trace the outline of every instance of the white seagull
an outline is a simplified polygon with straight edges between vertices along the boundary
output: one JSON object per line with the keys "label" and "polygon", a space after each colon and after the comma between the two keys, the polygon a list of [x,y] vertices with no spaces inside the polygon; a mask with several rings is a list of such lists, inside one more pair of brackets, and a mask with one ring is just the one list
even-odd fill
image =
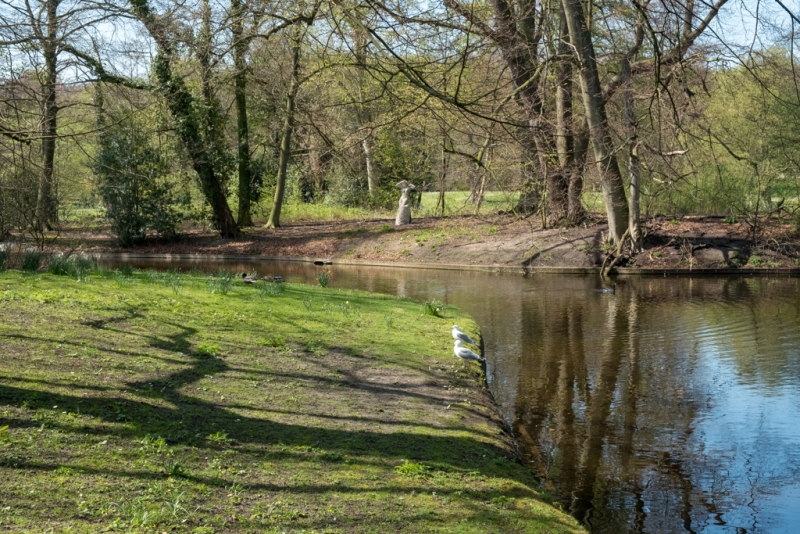
{"label": "white seagull", "polygon": [[463,360],[476,360],[480,362],[485,362],[485,359],[474,352],[464,347],[462,347],[460,339],[456,339],[454,347],[454,354],[458,357]]}
{"label": "white seagull", "polygon": [[477,342],[471,339],[468,335],[461,331],[457,325],[453,325],[451,330],[453,338],[456,340],[460,340],[477,346],[478,344]]}

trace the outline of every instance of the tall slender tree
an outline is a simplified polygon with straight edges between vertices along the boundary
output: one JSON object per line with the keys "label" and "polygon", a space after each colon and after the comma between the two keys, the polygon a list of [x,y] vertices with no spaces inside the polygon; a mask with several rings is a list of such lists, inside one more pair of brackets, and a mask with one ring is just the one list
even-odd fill
{"label": "tall slender tree", "polygon": [[601,179],[608,220],[610,237],[616,244],[621,241],[628,228],[628,208],[622,175],[616,158],[608,122],[591,34],[584,13],[581,0],[562,0],[563,9],[569,32],[570,41],[574,48],[578,62],[581,91],[596,163]]}
{"label": "tall slender tree", "polygon": [[290,82],[286,95],[286,103],[284,123],[280,148],[277,181],[272,208],[269,219],[266,225],[269,228],[280,228],[280,215],[284,199],[286,179],[289,160],[291,156],[291,141],[294,130],[294,119],[297,93],[301,83],[299,78],[300,72],[300,63],[303,32],[301,25],[296,23],[290,41],[290,46],[292,57]]}
{"label": "tall slender tree", "polygon": [[230,6],[231,28],[234,68],[234,94],[237,124],[237,138],[238,204],[238,214],[237,221],[240,227],[252,226],[251,205],[252,178],[247,101],[247,55],[250,41],[245,37],[245,28],[246,6],[242,0],[231,0]]}

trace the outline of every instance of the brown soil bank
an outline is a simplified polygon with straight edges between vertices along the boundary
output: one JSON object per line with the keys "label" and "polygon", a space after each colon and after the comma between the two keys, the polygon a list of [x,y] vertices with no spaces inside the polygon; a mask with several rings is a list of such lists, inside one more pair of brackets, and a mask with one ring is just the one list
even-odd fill
{"label": "brown soil bank", "polygon": [[[556,269],[599,269],[605,255],[604,239],[608,230],[604,221],[594,220],[575,228],[542,229],[538,220],[531,218],[521,220],[505,214],[487,217],[468,217],[437,219],[417,219],[411,225],[395,228],[392,220],[346,221],[290,224],[279,229],[248,228],[237,239],[221,239],[211,232],[187,231],[177,243],[152,242],[129,249],[117,248],[108,234],[66,233],[63,237],[81,242],[81,249],[91,252],[252,255],[271,257],[325,259],[353,262],[400,262],[413,264],[514,268],[539,270]],[[754,245],[749,227],[743,223],[726,223],[721,217],[685,217],[679,220],[653,219],[646,223],[645,250],[622,265],[622,270],[718,270],[734,272],[745,270],[783,270],[800,268],[800,238],[791,225],[778,221],[767,221],[762,223]]]}

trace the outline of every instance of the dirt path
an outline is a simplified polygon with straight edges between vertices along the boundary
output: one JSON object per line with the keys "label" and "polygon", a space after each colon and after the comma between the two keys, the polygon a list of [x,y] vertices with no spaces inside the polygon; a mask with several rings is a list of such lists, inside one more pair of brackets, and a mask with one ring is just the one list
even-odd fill
{"label": "dirt path", "polygon": [[[580,227],[565,229],[542,229],[539,221],[532,218],[520,220],[507,214],[488,217],[466,217],[439,219],[418,219],[406,227],[396,228],[391,220],[347,221],[290,224],[279,229],[249,228],[237,239],[221,239],[209,231],[187,230],[180,241],[168,243],[154,241],[131,249],[119,249],[107,233],[66,232],[62,237],[81,243],[80,248],[88,252],[108,252],[192,254],[259,255],[270,257],[305,258],[373,262],[395,262],[471,266],[497,266],[509,268],[533,268],[597,269],[605,256],[607,225],[602,221],[592,221]],[[679,220],[653,219],[646,224],[647,235],[644,252],[635,256],[625,266],[641,269],[777,269],[798,268],[800,260],[800,236],[795,234],[791,225],[772,221],[765,224],[754,247],[747,226],[743,223],[726,224],[720,217],[686,217]]]}

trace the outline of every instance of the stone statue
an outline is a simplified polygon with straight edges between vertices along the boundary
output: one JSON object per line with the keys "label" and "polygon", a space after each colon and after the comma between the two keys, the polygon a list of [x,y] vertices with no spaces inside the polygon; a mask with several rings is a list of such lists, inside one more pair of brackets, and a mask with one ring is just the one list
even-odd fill
{"label": "stone statue", "polygon": [[409,198],[412,191],[416,191],[416,187],[412,184],[405,180],[395,184],[402,192],[399,203],[399,207],[396,218],[395,223],[396,226],[410,224],[412,220],[411,215],[411,211]]}

